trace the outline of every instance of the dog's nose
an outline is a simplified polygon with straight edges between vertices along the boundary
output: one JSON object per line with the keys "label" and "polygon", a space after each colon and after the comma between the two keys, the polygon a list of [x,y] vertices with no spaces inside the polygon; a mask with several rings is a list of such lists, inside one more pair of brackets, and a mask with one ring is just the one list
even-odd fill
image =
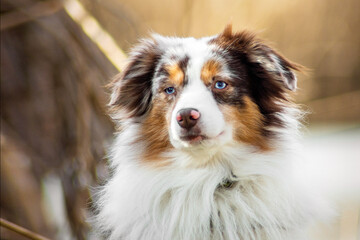
{"label": "dog's nose", "polygon": [[187,109],[182,109],[177,113],[176,118],[177,121],[180,126],[188,130],[195,126],[198,121],[200,117],[200,113],[198,110],[191,108],[185,108]]}

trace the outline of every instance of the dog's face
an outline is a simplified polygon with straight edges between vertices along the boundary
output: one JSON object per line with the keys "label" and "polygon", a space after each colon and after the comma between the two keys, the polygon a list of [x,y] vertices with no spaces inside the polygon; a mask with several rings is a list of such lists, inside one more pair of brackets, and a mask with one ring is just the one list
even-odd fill
{"label": "dog's face", "polygon": [[288,103],[286,91],[296,89],[296,79],[291,69],[297,70],[298,66],[290,62],[275,51],[261,42],[250,32],[231,33],[231,27],[227,27],[222,34],[212,37],[199,39],[187,38],[167,38],[155,35],[152,39],[146,40],[131,52],[129,63],[126,68],[113,83],[113,92],[111,102],[113,116],[119,120],[128,119],[140,124],[139,140],[146,146],[147,157],[151,158],[171,148],[175,148],[184,150],[204,148],[220,148],[226,144],[239,143],[250,145],[262,151],[271,149],[271,140],[274,134],[271,129],[280,128],[286,125],[280,115],[283,108]]}

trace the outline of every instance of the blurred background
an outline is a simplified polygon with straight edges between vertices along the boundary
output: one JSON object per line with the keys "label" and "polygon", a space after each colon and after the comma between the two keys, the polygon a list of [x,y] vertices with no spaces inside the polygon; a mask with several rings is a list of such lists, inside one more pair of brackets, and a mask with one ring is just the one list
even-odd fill
{"label": "blurred background", "polygon": [[[112,138],[113,126],[106,113],[108,94],[105,85],[123,66],[127,51],[142,37],[147,37],[152,32],[169,35],[202,37],[219,33],[227,23],[232,22],[234,30],[249,29],[257,32],[288,58],[309,68],[308,74],[299,74],[299,90],[295,96],[296,101],[302,103],[309,114],[306,118],[303,141],[305,153],[311,159],[307,163],[309,177],[315,186],[325,191],[338,210],[338,216],[328,224],[320,223],[312,230],[312,239],[327,240],[360,240],[360,43],[360,0],[195,0],[64,0],[0,0],[1,8],[1,217],[52,239],[90,239],[90,225],[86,222],[91,206],[91,193],[108,175],[105,156],[107,147]],[[1,227],[1,239],[27,239]]]}

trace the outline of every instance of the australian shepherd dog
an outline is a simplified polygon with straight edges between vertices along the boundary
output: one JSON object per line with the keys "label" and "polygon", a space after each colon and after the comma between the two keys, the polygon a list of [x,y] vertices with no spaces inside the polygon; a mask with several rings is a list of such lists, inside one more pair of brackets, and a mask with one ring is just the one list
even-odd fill
{"label": "australian shepherd dog", "polygon": [[299,158],[297,140],[301,112],[290,99],[290,93],[296,89],[296,77],[294,73],[300,66],[288,60],[249,31],[233,32],[228,25],[223,32],[215,36],[198,39],[156,36],[144,40],[131,51],[127,67],[111,82],[112,93],[110,103],[111,115],[118,127],[115,141],[111,147],[110,162],[112,176],[98,194],[96,220],[97,227],[104,238],[114,240],[261,240],[304,239],[303,232],[316,209],[306,189],[295,180],[294,163]]}

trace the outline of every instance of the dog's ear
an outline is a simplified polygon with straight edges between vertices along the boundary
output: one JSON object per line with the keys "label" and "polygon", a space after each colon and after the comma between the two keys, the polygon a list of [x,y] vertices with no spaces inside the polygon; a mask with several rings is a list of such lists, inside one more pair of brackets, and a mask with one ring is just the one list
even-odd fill
{"label": "dog's ear", "polygon": [[255,34],[249,31],[245,31],[233,33],[231,23],[225,27],[225,30],[213,40],[228,50],[233,50],[236,56],[240,56],[245,55],[252,65],[257,75],[263,74],[260,78],[267,79],[270,78],[281,84],[279,85],[293,91],[296,90],[297,80],[293,70],[300,71],[302,66],[291,62],[257,38]]}
{"label": "dog's ear", "polygon": [[260,66],[275,80],[279,82],[281,85],[290,90],[295,91],[297,84],[297,80],[296,76],[292,70],[297,70],[297,71],[301,70],[301,66],[297,64],[291,62],[285,58],[280,54],[273,49],[264,44],[259,42],[255,42],[250,48],[248,53],[249,59],[251,62]]}
{"label": "dog's ear", "polygon": [[143,39],[141,43],[132,50],[128,59],[128,63],[123,71],[119,75],[118,74],[110,85],[112,92],[110,102],[110,108],[113,116],[120,115],[125,118],[140,117],[147,113],[151,106],[152,94],[152,80],[156,66],[160,57],[160,52],[154,39]]}

